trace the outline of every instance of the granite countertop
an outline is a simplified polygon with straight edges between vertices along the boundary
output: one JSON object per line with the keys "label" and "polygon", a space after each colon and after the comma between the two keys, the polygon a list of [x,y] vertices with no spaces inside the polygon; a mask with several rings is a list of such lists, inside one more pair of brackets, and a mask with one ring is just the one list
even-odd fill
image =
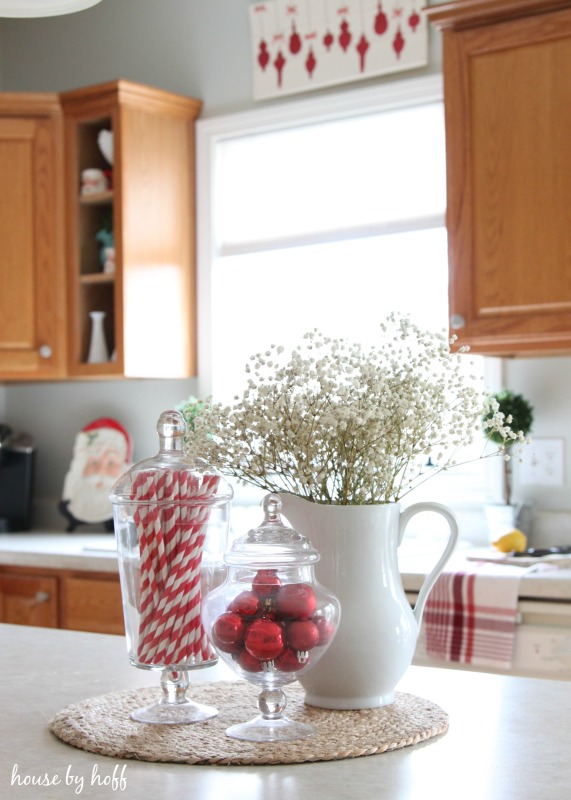
{"label": "granite countertop", "polygon": [[[73,533],[37,531],[28,533],[0,534],[0,565],[8,565],[108,572],[118,572],[115,536],[109,533]],[[533,570],[514,566],[514,570],[521,569],[520,596],[526,598],[571,602],[571,566],[551,565],[541,559],[537,559],[538,563]],[[426,575],[438,559],[439,552],[426,547],[413,545],[399,549],[399,564],[405,591],[414,593],[419,590]],[[472,548],[462,542],[447,565],[447,570],[461,570],[467,566],[469,560],[480,558],[487,559],[498,557],[493,548]],[[560,564],[571,564],[571,558]]]}
{"label": "granite countertop", "polygon": [[[0,738],[4,744],[0,770],[0,798],[67,800],[78,796],[84,800],[194,797],[209,800],[231,797],[235,800],[288,800],[313,797],[341,800],[412,800],[434,794],[441,800],[456,800],[460,797],[482,800],[558,800],[569,796],[571,761],[568,756],[568,733],[571,714],[571,691],[565,682],[411,666],[396,689],[430,700],[449,714],[449,732],[419,744],[376,755],[312,763],[258,766],[204,766],[115,759],[80,750],[63,743],[48,731],[48,722],[66,706],[97,696],[142,687],[159,686],[159,673],[130,667],[123,637],[0,624],[3,664],[7,678],[0,683]],[[15,764],[19,776],[46,776],[60,783],[49,788],[11,784]],[[190,683],[229,679],[219,666],[190,671]],[[94,773],[109,778],[115,769],[126,779],[120,788],[93,782]],[[68,773],[83,779],[81,794],[64,780]]]}

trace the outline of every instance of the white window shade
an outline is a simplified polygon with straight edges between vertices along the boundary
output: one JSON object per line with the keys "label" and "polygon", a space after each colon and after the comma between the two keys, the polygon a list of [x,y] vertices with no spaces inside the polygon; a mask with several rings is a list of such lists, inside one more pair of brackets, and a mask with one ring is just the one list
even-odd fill
{"label": "white window shade", "polygon": [[293,350],[308,330],[317,327],[325,334],[378,345],[380,338],[379,324],[391,311],[412,312],[416,322],[426,327],[441,330],[445,326],[447,314],[447,240],[444,227],[432,229],[314,245],[232,256],[216,260],[213,272],[212,341],[214,359],[213,390],[215,397],[230,403],[234,394],[245,386],[245,366],[251,354],[268,349],[272,342]]}
{"label": "white window shade", "polygon": [[309,235],[314,239],[329,232],[339,239],[345,236],[381,232],[388,227],[424,227],[418,220],[437,216],[441,223],[445,207],[445,174],[443,103],[426,103],[409,108],[365,115],[223,141],[218,144],[215,183],[217,244],[222,252],[245,249],[244,245],[289,240],[296,243]]}

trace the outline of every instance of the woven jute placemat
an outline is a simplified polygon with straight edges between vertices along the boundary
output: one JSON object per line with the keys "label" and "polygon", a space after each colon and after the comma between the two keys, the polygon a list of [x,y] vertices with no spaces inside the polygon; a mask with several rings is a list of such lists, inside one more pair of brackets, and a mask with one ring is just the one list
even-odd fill
{"label": "woven jute placemat", "polygon": [[258,690],[245,682],[198,683],[190,687],[189,697],[196,702],[213,705],[220,710],[217,716],[204,722],[181,725],[154,725],[135,722],[130,719],[131,711],[156,701],[161,691],[148,688],[105,695],[68,706],[56,715],[49,725],[51,731],[60,739],[76,748],[111,757],[149,761],[195,764],[242,765],[286,764],[343,759],[378,754],[416,744],[446,732],[448,728],[448,715],[434,703],[411,694],[397,693],[394,704],[380,708],[354,711],[332,711],[304,705],[304,689],[298,684],[286,685],[287,704],[286,715],[293,719],[311,723],[318,731],[313,737],[285,743],[255,743],[232,739],[224,733],[229,725],[247,721],[257,715],[256,698]]}

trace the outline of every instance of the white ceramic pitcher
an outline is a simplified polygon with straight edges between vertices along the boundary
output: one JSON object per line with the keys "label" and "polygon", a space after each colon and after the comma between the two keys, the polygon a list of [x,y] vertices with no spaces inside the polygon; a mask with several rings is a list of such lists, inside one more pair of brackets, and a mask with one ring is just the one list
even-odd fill
{"label": "white ceramic pitcher", "polygon": [[[379,707],[393,702],[396,686],[412,661],[426,599],[456,545],[459,532],[455,515],[445,505],[429,502],[416,503],[402,511],[399,504],[351,506],[317,504],[290,494],[282,494],[282,512],[293,527],[309,538],[322,557],[315,567],[317,580],[336,595],[341,605],[341,619],[336,637],[318,664],[299,680],[306,691],[305,700],[308,704],[328,709],[359,709]],[[406,598],[398,568],[397,551],[408,523],[413,516],[424,511],[436,512],[447,519],[450,533],[444,552],[423,583],[413,610]]]}

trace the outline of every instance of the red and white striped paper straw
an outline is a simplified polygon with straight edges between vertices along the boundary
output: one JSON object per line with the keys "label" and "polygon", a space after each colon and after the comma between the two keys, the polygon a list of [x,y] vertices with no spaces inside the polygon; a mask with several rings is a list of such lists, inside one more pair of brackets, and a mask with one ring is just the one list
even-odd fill
{"label": "red and white striped paper straw", "polygon": [[139,628],[138,659],[141,663],[160,666],[180,665],[191,659],[195,662],[209,660],[215,655],[203,628],[200,615],[201,605],[200,578],[203,546],[210,514],[209,500],[218,488],[218,476],[204,476],[202,481],[186,471],[166,471],[145,471],[136,477],[134,488],[134,499],[140,503],[134,515],[140,544],[141,578],[141,612]]}

